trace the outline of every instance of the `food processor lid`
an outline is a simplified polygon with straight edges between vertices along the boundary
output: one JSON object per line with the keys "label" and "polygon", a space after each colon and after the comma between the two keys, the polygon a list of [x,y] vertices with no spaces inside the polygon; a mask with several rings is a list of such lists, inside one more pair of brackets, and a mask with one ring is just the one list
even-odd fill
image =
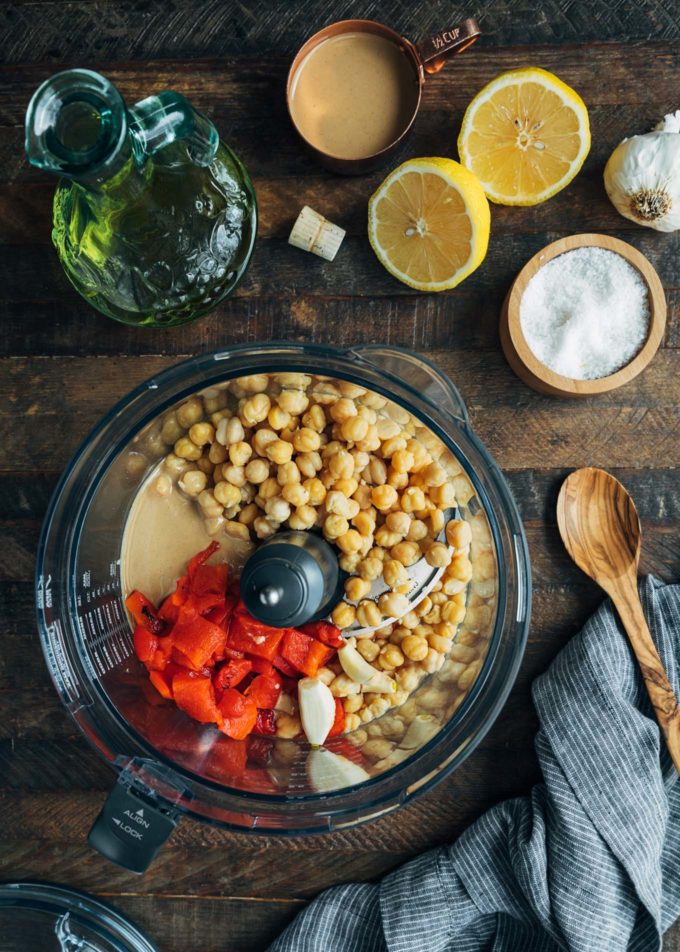
{"label": "food processor lid", "polygon": [[157,952],[156,948],[138,927],[111,906],[90,895],[60,884],[35,881],[0,882],[0,952]]}

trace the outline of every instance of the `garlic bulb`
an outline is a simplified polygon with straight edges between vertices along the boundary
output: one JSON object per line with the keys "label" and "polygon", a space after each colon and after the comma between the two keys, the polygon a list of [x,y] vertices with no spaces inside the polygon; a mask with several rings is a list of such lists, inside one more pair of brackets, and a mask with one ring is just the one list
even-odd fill
{"label": "garlic bulb", "polygon": [[604,180],[607,193],[612,203],[623,216],[637,223],[660,231],[669,232],[680,229],[680,110],[666,116],[653,132],[623,140],[610,156],[604,171]]}

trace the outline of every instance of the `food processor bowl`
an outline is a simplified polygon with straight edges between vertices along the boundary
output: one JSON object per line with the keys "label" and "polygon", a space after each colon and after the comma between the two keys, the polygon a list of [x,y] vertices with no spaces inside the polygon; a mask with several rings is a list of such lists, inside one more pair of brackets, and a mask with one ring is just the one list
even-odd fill
{"label": "food processor bowl", "polygon": [[[40,539],[36,581],[39,630],[48,667],[64,705],[101,757],[114,768],[119,777],[89,840],[112,860],[142,873],[183,814],[241,831],[293,835],[331,831],[384,815],[432,787],[470,754],[498,716],[514,681],[527,639],[531,596],[529,556],[522,524],[506,481],[491,456],[473,433],[464,403],[455,386],[428,361],[410,351],[378,345],[341,349],[284,342],[237,347],[192,358],[154,377],[130,393],[95,428],[72,459],[53,496]],[[323,749],[313,749],[302,739],[275,738],[268,763],[235,770],[223,735],[212,725],[198,724],[157,694],[133,651],[131,631],[125,609],[121,557],[126,521],[140,488],[172,447],[163,440],[163,421],[194,394],[240,393],[238,380],[253,374],[270,374],[272,387],[282,374],[315,375],[317,380],[350,382],[381,396],[382,413],[401,423],[408,419],[425,445],[435,446],[456,489],[458,515],[471,525],[473,575],[467,590],[466,612],[451,653],[438,670],[418,684],[405,702],[354,732],[328,741]],[[461,673],[471,645],[477,645],[475,660]]]}

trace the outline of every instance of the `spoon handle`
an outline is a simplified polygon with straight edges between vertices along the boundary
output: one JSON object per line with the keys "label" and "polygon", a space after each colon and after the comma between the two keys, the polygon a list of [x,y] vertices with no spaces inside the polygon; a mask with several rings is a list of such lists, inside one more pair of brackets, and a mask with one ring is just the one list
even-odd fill
{"label": "spoon handle", "polygon": [[620,586],[612,596],[635,654],[658,722],[665,738],[667,746],[676,769],[680,774],[680,706],[669,681],[645,619],[637,591],[636,580],[631,578],[630,584]]}

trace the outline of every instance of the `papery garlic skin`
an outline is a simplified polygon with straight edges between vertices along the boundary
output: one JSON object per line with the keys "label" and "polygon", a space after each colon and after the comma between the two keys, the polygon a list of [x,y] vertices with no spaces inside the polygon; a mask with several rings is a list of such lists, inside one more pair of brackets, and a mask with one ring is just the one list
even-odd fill
{"label": "papery garlic skin", "polygon": [[[641,225],[665,232],[670,232],[680,229],[680,133],[659,131],[624,139],[610,156],[604,171],[605,188],[612,203],[623,216]],[[676,117],[672,114],[663,121],[671,127]]]}

